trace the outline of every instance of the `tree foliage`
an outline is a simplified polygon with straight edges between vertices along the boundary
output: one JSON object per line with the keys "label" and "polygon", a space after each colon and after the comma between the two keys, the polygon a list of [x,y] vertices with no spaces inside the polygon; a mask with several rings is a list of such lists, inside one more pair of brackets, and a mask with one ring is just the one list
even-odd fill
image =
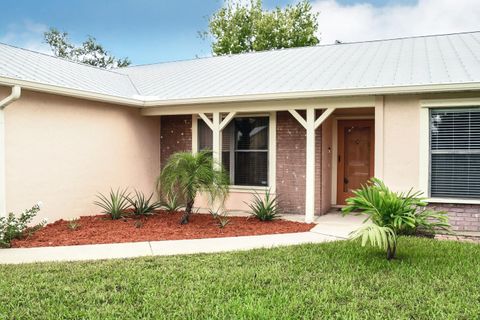
{"label": "tree foliage", "polygon": [[204,151],[194,154],[187,152],[179,152],[172,155],[167,161],[157,181],[158,188],[160,194],[171,194],[178,193],[185,201],[185,211],[180,224],[187,224],[192,211],[197,194],[201,192],[210,196],[212,203],[217,199],[223,202],[228,193],[229,187],[229,179],[227,174],[221,168],[220,170],[214,169],[215,163],[210,152]]}
{"label": "tree foliage", "polygon": [[318,13],[313,12],[311,4],[306,0],[301,1],[294,5],[288,5],[283,9],[279,7],[269,11],[264,9],[261,0],[250,0],[250,4],[226,0],[225,5],[212,16],[209,21],[209,31],[202,34],[206,38],[213,37],[212,50],[215,55],[220,55],[296,47],[317,45],[320,39],[315,35],[318,29]]}
{"label": "tree foliage", "polygon": [[90,36],[79,46],[75,46],[71,41],[67,32],[61,32],[55,28],[51,28],[44,33],[44,40],[50,47],[55,56],[67,59],[72,61],[79,62],[98,67],[109,69],[119,67],[125,67],[131,64],[131,61],[127,58],[116,58],[100,44],[97,41],[94,37]]}
{"label": "tree foliage", "polygon": [[354,196],[346,200],[346,206],[342,210],[344,214],[355,212],[364,214],[368,216],[367,221],[371,221],[372,224],[367,225],[352,233],[350,239],[361,239],[362,247],[368,243],[381,249],[387,250],[387,260],[394,259],[396,252],[398,235],[413,234],[417,232],[433,234],[438,231],[450,232],[450,226],[446,212],[438,212],[426,208],[428,204],[421,196],[422,192],[394,192],[387,187],[382,181],[376,178],[372,178],[369,184],[357,190],[353,191]]}

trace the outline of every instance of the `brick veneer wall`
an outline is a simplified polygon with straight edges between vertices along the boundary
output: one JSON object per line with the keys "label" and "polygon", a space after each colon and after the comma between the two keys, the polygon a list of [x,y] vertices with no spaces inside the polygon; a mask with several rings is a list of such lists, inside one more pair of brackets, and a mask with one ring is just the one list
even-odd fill
{"label": "brick veneer wall", "polygon": [[450,220],[453,230],[460,232],[463,231],[467,231],[480,232],[480,205],[462,204],[448,204],[442,203],[440,204],[430,204],[429,208],[440,211],[447,211],[449,215]]}
{"label": "brick veneer wall", "polygon": [[192,115],[176,115],[174,116],[161,116],[160,133],[160,155],[161,167],[163,167],[168,159],[173,153],[183,151],[192,151]]}
{"label": "brick veneer wall", "polygon": [[[283,213],[304,214],[305,206],[305,176],[306,172],[305,168],[306,156],[306,131],[296,119],[288,112],[277,112],[277,132],[276,166],[276,191],[279,197]],[[316,177],[315,190],[316,199],[315,204],[315,210],[316,214],[320,214],[321,206],[321,129],[316,129],[316,164],[315,173]]]}

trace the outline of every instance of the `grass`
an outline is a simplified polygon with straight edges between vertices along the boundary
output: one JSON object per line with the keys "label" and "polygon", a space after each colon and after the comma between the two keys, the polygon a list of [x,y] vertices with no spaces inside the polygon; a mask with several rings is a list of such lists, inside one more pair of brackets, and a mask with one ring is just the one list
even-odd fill
{"label": "grass", "polygon": [[362,248],[351,242],[338,242],[221,254],[147,258],[83,263],[54,263],[13,266],[0,266],[0,319],[301,319],[477,319],[480,314],[480,245],[415,238],[400,238],[398,259],[387,262],[383,253],[371,248]]}

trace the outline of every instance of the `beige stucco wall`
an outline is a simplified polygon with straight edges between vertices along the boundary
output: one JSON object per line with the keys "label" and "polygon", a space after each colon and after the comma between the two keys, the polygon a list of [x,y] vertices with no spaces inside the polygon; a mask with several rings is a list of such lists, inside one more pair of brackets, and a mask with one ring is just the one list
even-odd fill
{"label": "beige stucco wall", "polygon": [[384,181],[395,190],[400,191],[407,191],[411,188],[419,190],[420,144],[420,100],[425,99],[452,99],[480,97],[480,92],[465,92],[461,93],[448,93],[413,95],[391,95],[385,97],[384,112]]}
{"label": "beige stucco wall", "polygon": [[[140,115],[138,109],[46,94],[23,91],[21,98],[6,108],[6,187],[7,211],[18,212],[41,200],[44,205],[38,217],[47,217],[50,221],[99,213],[100,209],[92,204],[97,192],[108,192],[111,187],[133,187],[149,193],[153,191],[154,181],[160,170],[159,148],[160,144],[160,123],[158,117],[145,117]],[[1,90],[2,97],[7,92]]]}
{"label": "beige stucco wall", "polygon": [[392,188],[399,191],[406,191],[412,188],[418,189],[419,159],[419,122],[420,96],[399,96],[386,96],[384,107],[384,144],[383,148],[384,168],[384,181]]}

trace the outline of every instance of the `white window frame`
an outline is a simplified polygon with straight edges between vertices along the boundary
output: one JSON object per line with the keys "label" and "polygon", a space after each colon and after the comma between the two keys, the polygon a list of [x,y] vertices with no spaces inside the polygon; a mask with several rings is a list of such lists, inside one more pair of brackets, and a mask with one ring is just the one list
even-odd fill
{"label": "white window frame", "polygon": [[[230,190],[236,192],[243,192],[250,193],[253,191],[257,191],[261,192],[269,189],[272,193],[276,193],[276,110],[268,113],[258,113],[238,114],[233,118],[252,117],[269,117],[268,154],[268,186],[254,186],[234,185],[230,185]],[[192,114],[192,153],[198,152],[198,122],[199,116],[195,114]]]}
{"label": "white window frame", "polygon": [[420,114],[419,118],[420,123],[419,150],[419,188],[428,199],[426,200],[431,203],[446,203],[469,204],[480,204],[480,199],[454,198],[431,197],[430,188],[430,109],[437,108],[453,108],[457,107],[459,108],[480,106],[480,97],[476,98],[444,99],[430,99],[420,100]]}

